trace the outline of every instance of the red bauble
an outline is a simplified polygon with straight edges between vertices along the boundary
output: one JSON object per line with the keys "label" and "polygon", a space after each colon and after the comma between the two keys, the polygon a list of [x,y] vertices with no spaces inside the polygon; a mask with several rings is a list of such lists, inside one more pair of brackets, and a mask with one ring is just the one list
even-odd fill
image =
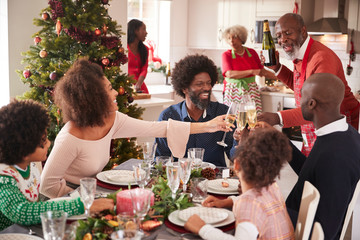
{"label": "red bauble", "polygon": [[95,30],[95,35],[98,36],[102,35],[101,34],[101,31],[98,29]]}
{"label": "red bauble", "polygon": [[42,58],[46,58],[48,54],[46,50],[41,50],[39,53],[40,57]]}
{"label": "red bauble", "polygon": [[121,86],[118,91],[120,95],[124,95],[125,94],[125,90],[124,87]]}
{"label": "red bauble", "polygon": [[109,0],[101,0],[102,4],[108,4]]}
{"label": "red bauble", "polygon": [[130,96],[127,98],[129,103],[132,103],[134,100],[135,99],[131,96]]}
{"label": "red bauble", "polygon": [[39,37],[37,36],[34,38],[34,42],[36,45],[41,42],[42,39]]}
{"label": "red bauble", "polygon": [[29,78],[31,75],[31,71],[27,69],[28,70],[24,70],[23,72],[23,76],[26,78]]}
{"label": "red bauble", "polygon": [[107,58],[103,58],[102,60],[102,64],[106,66],[110,63],[109,59]]}
{"label": "red bauble", "polygon": [[57,75],[56,71],[52,71],[54,72],[51,72],[49,76],[52,81],[58,80],[57,79]]}
{"label": "red bauble", "polygon": [[47,20],[48,20],[50,16],[49,15],[48,13],[44,12],[42,15],[42,19],[46,21]]}
{"label": "red bauble", "polygon": [[122,47],[121,46],[118,50],[119,53],[124,53],[124,48]]}

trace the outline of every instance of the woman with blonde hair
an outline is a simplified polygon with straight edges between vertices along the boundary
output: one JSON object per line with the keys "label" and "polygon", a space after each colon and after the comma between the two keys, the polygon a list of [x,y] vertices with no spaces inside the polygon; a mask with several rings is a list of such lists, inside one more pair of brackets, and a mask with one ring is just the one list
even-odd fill
{"label": "woman with blonde hair", "polygon": [[229,105],[232,101],[239,102],[241,101],[243,95],[249,95],[254,102],[255,100],[257,112],[261,112],[261,106],[260,93],[257,85],[255,82],[255,76],[257,75],[272,79],[276,79],[275,74],[265,69],[261,62],[259,57],[255,50],[244,46],[247,39],[247,31],[245,27],[239,25],[235,25],[226,29],[223,34],[223,38],[227,41],[231,48],[222,54],[222,73],[225,78],[224,85],[224,104]]}

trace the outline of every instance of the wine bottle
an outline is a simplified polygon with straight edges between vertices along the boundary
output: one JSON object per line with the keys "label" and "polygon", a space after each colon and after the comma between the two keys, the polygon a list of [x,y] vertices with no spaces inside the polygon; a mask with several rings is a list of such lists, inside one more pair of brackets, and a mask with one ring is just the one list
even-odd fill
{"label": "wine bottle", "polygon": [[263,33],[262,52],[263,57],[264,55],[265,60],[264,65],[267,66],[271,66],[276,65],[275,49],[275,45],[270,32],[269,24],[268,20],[264,20],[263,25]]}
{"label": "wine bottle", "polygon": [[166,85],[170,85],[169,81],[169,77],[171,77],[170,62],[168,62],[166,68],[166,73],[165,71],[166,77]]}

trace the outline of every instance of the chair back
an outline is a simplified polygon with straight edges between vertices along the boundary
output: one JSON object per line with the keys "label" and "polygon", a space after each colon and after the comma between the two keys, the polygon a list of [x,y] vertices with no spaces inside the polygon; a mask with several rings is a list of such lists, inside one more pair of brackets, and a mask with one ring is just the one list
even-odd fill
{"label": "chair back", "polygon": [[319,203],[320,195],[319,191],[309,182],[305,180],[302,196],[297,222],[295,230],[295,239],[298,240],[308,240],[310,236],[310,234],[314,219],[318,204]]}
{"label": "chair back", "polygon": [[311,240],[324,240],[325,236],[324,238],[324,233],[320,223],[319,222],[315,222],[314,225],[311,237]]}
{"label": "chair back", "polygon": [[352,214],[357,200],[358,196],[360,192],[360,180],[359,180],[354,191],[353,196],[348,206],[347,213],[346,213],[342,229],[340,237],[340,240],[342,240],[344,239],[347,228]]}

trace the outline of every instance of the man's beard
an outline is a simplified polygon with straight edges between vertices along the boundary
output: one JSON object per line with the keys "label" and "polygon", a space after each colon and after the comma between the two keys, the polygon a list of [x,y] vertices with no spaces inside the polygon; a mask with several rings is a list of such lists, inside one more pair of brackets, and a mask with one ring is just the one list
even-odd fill
{"label": "man's beard", "polygon": [[[211,89],[210,91],[205,91],[201,92],[198,94],[196,94],[196,92],[189,90],[189,95],[190,99],[195,105],[195,106],[201,110],[205,110],[209,104],[210,100],[211,93]],[[208,99],[200,99],[199,95],[200,96],[203,93],[209,93]]]}
{"label": "man's beard", "polygon": [[293,61],[298,58],[299,58],[299,53],[301,46],[301,42],[303,42],[303,38],[304,37],[300,36],[299,37],[295,43],[293,45],[293,52],[289,53],[285,52],[286,53],[285,55],[287,59]]}

